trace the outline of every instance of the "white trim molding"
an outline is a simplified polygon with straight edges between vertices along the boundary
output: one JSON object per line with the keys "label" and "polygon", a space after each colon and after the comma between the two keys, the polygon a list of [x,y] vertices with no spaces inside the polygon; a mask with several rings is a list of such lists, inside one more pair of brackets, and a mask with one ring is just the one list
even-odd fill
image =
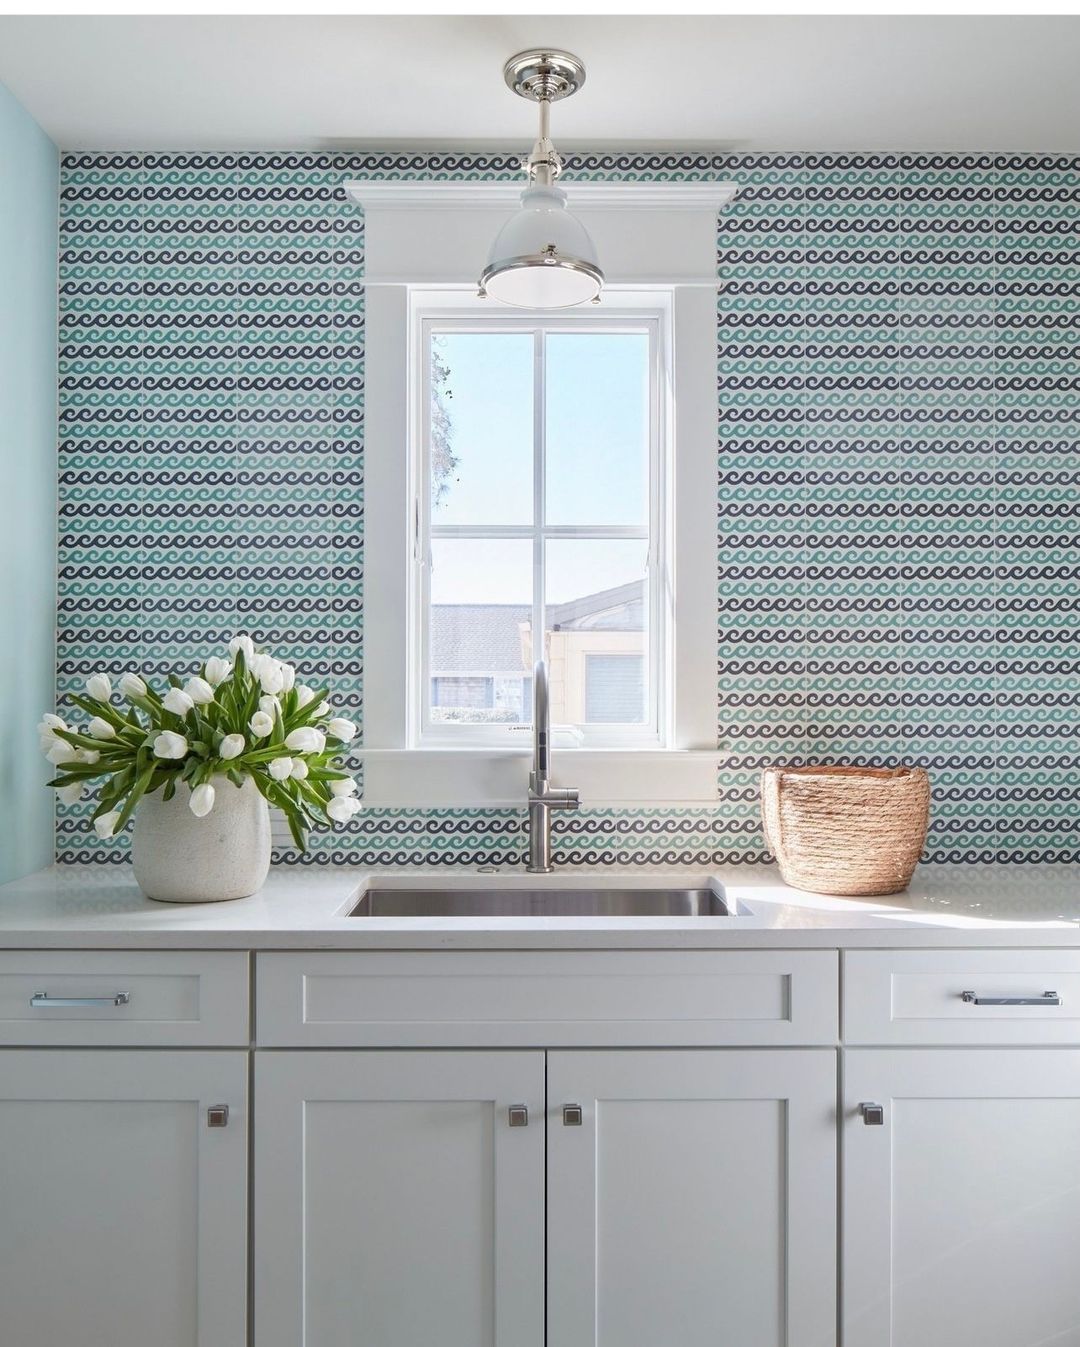
{"label": "white trim molding", "polygon": [[[344,191],[365,211],[365,285],[475,285],[500,224],[513,213],[526,182],[516,182],[408,182],[379,180],[347,182]],[[724,182],[566,181],[568,208],[579,217],[596,244],[608,285],[680,285],[716,288],[716,216],[737,192],[736,184]]]}
{"label": "white trim molding", "polygon": [[[498,223],[498,213],[513,209],[521,183],[375,182],[349,183],[348,194],[365,208],[366,303],[365,518],[365,801],[375,806],[478,806],[523,803],[529,750],[410,748],[409,670],[414,653],[409,617],[415,522],[411,477],[410,293],[425,289],[452,289],[469,300]],[[661,749],[563,749],[553,754],[555,778],[579,787],[586,803],[669,804],[716,800],[717,769],[723,760],[717,746],[716,441],[716,212],[735,194],[732,183],[566,183],[570,203],[594,236],[608,280],[598,311],[642,302],[643,291],[662,291],[671,305],[672,357],[666,373],[671,420],[674,511],[670,610],[674,612],[672,729]],[[514,313],[490,302],[493,313]]]}
{"label": "white trim molding", "polygon": [[[525,807],[532,748],[518,750],[427,748],[398,751],[361,750],[364,767],[364,804],[374,808],[464,808],[479,804],[485,807]],[[729,755],[721,752],[618,749],[571,749],[552,752],[552,784],[577,789],[584,807],[655,804],[695,806],[716,802],[718,773]]]}
{"label": "white trim molding", "polygon": [[[567,192],[571,209],[631,209],[719,212],[737,195],[738,184],[731,182],[693,181],[600,181],[560,179],[560,187]],[[345,193],[365,209],[474,209],[487,207],[510,211],[515,207],[526,184],[523,178],[517,181],[409,181],[376,179],[347,181],[344,185]]]}

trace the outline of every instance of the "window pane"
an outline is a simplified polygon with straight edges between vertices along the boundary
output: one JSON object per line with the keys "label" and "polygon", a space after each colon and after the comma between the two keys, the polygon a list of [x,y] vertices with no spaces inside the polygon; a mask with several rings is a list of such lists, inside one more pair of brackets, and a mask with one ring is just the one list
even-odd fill
{"label": "window pane", "polygon": [[551,686],[552,721],[566,724],[644,724],[648,719],[647,653],[648,597],[646,566],[648,543],[644,540],[557,540],[550,540],[546,547],[547,589],[545,639]]}
{"label": "window pane", "polygon": [[515,524],[532,522],[533,506],[533,337],[527,333],[444,333],[431,337],[431,483],[433,524]]}
{"label": "window pane", "polygon": [[548,333],[545,342],[546,372],[546,519],[551,524],[602,524],[643,525],[648,524],[649,414],[649,341],[646,333]]}
{"label": "window pane", "polygon": [[458,722],[473,724],[528,722],[531,651],[533,574],[532,545],[528,540],[433,539],[432,544],[431,599],[428,642],[430,719],[434,723]]}
{"label": "window pane", "polygon": [[643,656],[636,654],[586,654],[585,691],[586,721],[590,723],[638,723],[643,717],[645,702],[645,670]]}

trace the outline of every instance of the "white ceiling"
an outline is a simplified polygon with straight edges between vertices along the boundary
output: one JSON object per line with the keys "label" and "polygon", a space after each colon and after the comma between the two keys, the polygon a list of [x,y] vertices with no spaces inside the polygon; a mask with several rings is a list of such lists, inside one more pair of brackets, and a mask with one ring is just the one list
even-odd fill
{"label": "white ceiling", "polygon": [[523,47],[546,44],[568,48],[585,60],[589,74],[584,91],[552,114],[559,145],[628,143],[705,144],[745,151],[778,149],[1080,151],[1080,17],[752,17],[298,16],[56,17],[0,16],[0,78],[63,149],[343,149],[403,142],[415,145],[524,145],[533,135],[534,110],[508,92],[500,79],[503,60]]}

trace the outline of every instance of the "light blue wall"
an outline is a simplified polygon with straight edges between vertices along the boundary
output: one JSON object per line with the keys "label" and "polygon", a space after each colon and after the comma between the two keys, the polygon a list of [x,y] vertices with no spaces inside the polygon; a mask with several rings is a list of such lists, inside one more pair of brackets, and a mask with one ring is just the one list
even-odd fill
{"label": "light blue wall", "polygon": [[43,788],[47,769],[38,751],[35,725],[42,712],[53,707],[55,651],[57,230],[59,165],[57,148],[20,104],[0,84],[0,883],[51,863],[53,846],[53,793]]}

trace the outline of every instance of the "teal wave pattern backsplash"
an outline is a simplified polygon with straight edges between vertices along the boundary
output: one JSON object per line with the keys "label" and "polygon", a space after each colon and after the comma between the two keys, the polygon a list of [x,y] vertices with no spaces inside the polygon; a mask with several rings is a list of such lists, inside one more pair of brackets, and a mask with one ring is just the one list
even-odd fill
{"label": "teal wave pattern backsplash", "polygon": [[[1006,156],[598,154],[575,157],[566,177],[735,179],[741,192],[718,225],[717,738],[730,755],[714,808],[586,809],[556,821],[557,863],[700,865],[759,862],[766,856],[757,820],[757,773],[766,763],[831,761],[921,762],[935,783],[927,859],[1080,860],[1080,159]],[[331,683],[343,714],[363,716],[363,220],[341,191],[348,177],[516,178],[517,154],[481,155],[69,154],[61,175],[59,694],[72,689],[89,669],[165,671],[201,660],[240,630]],[[524,810],[371,810],[315,842],[309,863],[519,865],[524,857]],[[61,861],[122,861],[126,842],[96,842],[80,808],[60,808],[56,851]]]}

